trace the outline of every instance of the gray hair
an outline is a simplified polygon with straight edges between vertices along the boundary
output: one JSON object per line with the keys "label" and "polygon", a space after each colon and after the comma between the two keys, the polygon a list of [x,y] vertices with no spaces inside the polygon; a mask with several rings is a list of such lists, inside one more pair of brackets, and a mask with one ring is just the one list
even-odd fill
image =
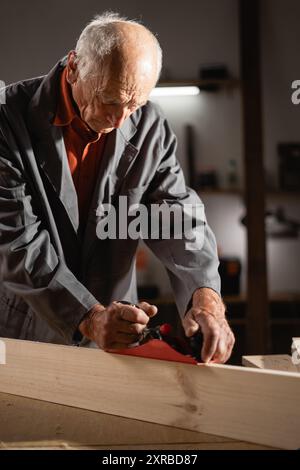
{"label": "gray hair", "polygon": [[[140,25],[137,21],[131,20],[121,16],[117,13],[107,11],[100,15],[95,16],[93,20],[84,28],[77,42],[75,50],[76,54],[76,62],[78,65],[79,76],[83,80],[97,76],[99,69],[99,65],[101,65],[106,57],[110,55],[114,49],[118,47],[122,42],[123,38],[122,34],[115,27],[115,23],[119,22],[123,22]],[[162,50],[158,41],[154,34],[148,30],[157,48],[157,55],[158,59],[157,70],[157,81],[162,67]]]}

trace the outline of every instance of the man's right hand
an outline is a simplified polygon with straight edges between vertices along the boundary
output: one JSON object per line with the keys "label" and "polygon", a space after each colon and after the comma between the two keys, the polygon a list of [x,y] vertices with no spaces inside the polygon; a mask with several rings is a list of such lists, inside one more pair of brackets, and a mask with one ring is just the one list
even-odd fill
{"label": "man's right hand", "polygon": [[143,302],[139,303],[138,306],[127,305],[117,302],[113,302],[107,308],[100,304],[95,305],[80,324],[79,329],[82,334],[96,343],[99,348],[106,350],[117,349],[121,349],[129,347],[138,341],[142,332],[146,327],[149,321],[150,317],[154,316],[157,312],[157,308],[153,305]]}

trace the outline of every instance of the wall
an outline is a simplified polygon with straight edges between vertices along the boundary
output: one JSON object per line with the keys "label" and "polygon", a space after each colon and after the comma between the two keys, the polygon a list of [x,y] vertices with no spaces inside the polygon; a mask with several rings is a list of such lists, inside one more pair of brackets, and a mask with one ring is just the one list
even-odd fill
{"label": "wall", "polygon": [[37,0],[17,1],[2,0],[1,5],[0,51],[1,63],[0,74],[2,79],[8,82],[46,73],[57,60],[73,47],[80,31],[93,15],[108,9],[118,12],[132,18],[140,19],[157,34],[165,52],[165,67],[174,78],[196,77],[200,63],[225,61],[235,76],[238,72],[236,30],[237,14],[236,5],[238,0],[186,0],[184,4],[180,1],[154,0],[150,2],[135,0],[87,0],[83,3],[66,0],[52,0],[48,3]]}
{"label": "wall", "polygon": [[[277,187],[278,183],[277,142],[300,142],[300,106],[293,105],[291,101],[291,83],[295,80],[300,78],[300,30],[299,26],[300,10],[300,2],[296,0],[262,0],[262,67],[264,118],[264,129],[265,163],[268,179],[271,185]],[[289,291],[300,291],[300,267],[299,263],[300,247],[300,237],[284,241],[274,240],[269,240],[267,244],[268,258],[269,285],[272,292]],[[282,206],[290,218],[300,221],[300,215],[299,206],[300,198],[274,198],[269,197],[268,207],[273,208]]]}
{"label": "wall", "polygon": [[[157,34],[164,51],[164,73],[170,78],[198,78],[200,65],[210,63],[225,63],[233,77],[237,77],[239,69],[238,51],[237,0],[187,0],[183,7],[180,1],[163,1],[141,2],[130,0],[126,2],[126,8],[123,1],[85,1],[84,7],[69,0],[62,1],[52,0],[51,5],[35,0],[29,0],[25,2],[5,2],[1,8],[2,19],[0,33],[0,79],[7,83],[44,74],[64,55],[73,48],[81,29],[95,13],[108,9],[115,10],[132,18],[139,18]],[[171,122],[178,136],[179,143],[178,156],[185,167],[185,155],[184,124],[190,123],[195,126],[197,134],[196,148],[199,153],[199,165],[203,167],[219,167],[221,184],[224,181],[229,159],[236,158],[241,175],[240,102],[237,94],[229,95],[221,93],[211,96],[206,94],[193,100],[164,101],[163,106],[168,116],[172,116]]]}

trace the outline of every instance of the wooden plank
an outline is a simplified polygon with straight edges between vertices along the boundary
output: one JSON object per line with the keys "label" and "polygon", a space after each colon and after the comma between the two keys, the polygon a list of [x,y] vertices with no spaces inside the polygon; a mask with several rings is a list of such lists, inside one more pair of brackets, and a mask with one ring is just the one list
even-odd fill
{"label": "wooden plank", "polygon": [[137,444],[141,445],[148,444],[171,444],[216,443],[233,442],[232,439],[214,436],[198,432],[174,428],[92,411],[8,394],[0,393],[0,414],[1,418],[0,433],[0,442],[10,444],[23,442],[32,443],[36,442],[39,444],[47,442],[51,444],[56,443],[60,445],[68,444],[74,446],[99,446],[118,445],[123,446]]}
{"label": "wooden plank", "polygon": [[5,339],[7,365],[0,365],[0,391],[100,412],[197,431],[280,448],[300,448],[300,379],[298,374],[218,365],[199,366],[110,354],[99,350],[88,349],[25,341]]}
{"label": "wooden plank", "polygon": [[229,449],[233,450],[240,449],[268,449],[267,447],[197,432],[179,429],[101,413],[13,395],[0,393],[0,414],[1,418],[0,433],[0,449],[104,449],[108,447],[112,449],[136,449],[140,448],[151,449]]}
{"label": "wooden plank", "polygon": [[265,193],[263,151],[262,112],[261,95],[260,20],[260,0],[240,0],[240,26],[242,97],[243,110],[245,197],[247,216],[247,290],[248,294],[247,311],[246,348],[247,354],[267,354],[271,349],[268,304],[265,221]]}
{"label": "wooden plank", "polygon": [[300,366],[295,365],[292,361],[292,357],[288,355],[264,355],[262,356],[258,355],[256,356],[242,356],[242,364],[247,367],[253,367],[262,369],[266,369],[282,371],[293,372],[300,373]]}

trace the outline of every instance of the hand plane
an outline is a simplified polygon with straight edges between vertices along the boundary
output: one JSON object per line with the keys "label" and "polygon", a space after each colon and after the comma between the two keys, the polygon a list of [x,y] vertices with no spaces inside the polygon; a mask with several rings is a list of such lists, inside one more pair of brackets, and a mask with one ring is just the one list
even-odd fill
{"label": "hand plane", "polygon": [[[181,362],[192,364],[198,364],[201,360],[201,352],[203,341],[203,337],[200,331],[190,338],[183,338],[177,337],[172,334],[172,326],[166,323],[157,326],[144,329],[138,341],[134,346],[120,350],[115,350],[115,353],[148,358]],[[135,305],[126,301],[121,301],[119,302],[129,305]]]}

